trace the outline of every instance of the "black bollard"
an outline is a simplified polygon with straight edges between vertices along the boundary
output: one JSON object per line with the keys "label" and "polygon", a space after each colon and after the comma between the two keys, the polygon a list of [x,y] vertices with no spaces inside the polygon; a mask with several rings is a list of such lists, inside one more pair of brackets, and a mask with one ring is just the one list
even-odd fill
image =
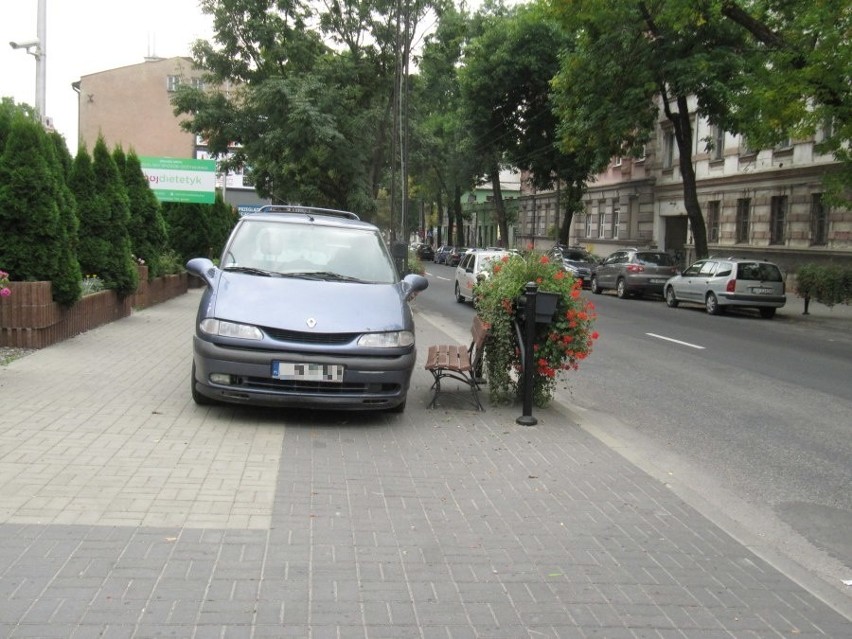
{"label": "black bollard", "polygon": [[516,423],[526,426],[532,426],[537,424],[537,419],[532,416],[534,381],[534,346],[536,326],[536,302],[538,286],[533,282],[528,282],[525,287],[525,303],[524,310],[525,332],[522,345],[524,354],[522,374],[523,406],[523,415],[516,419]]}

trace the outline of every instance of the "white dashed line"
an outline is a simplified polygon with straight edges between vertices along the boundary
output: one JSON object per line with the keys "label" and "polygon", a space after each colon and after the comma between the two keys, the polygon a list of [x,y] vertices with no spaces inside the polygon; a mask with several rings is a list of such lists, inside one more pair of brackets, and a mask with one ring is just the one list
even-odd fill
{"label": "white dashed line", "polygon": [[705,347],[698,345],[682,341],[667,337],[652,333],[646,333],[646,335],[653,337],[685,346],[696,349],[703,350],[705,349]]}

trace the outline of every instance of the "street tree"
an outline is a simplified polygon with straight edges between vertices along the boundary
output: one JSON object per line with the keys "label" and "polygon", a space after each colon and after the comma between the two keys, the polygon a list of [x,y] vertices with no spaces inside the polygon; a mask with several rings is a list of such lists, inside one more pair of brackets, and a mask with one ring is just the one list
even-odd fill
{"label": "street tree", "polygon": [[852,84],[849,79],[852,66],[852,48],[849,43],[852,32],[852,14],[848,0],[829,0],[817,3],[804,0],[768,0],[760,2],[741,2],[722,0],[714,5],[722,16],[740,29],[751,44],[756,62],[746,70],[750,79],[745,89],[730,95],[730,116],[726,124],[728,129],[745,134],[751,146],[768,148],[787,138],[816,138],[819,152],[831,154],[840,162],[840,170],[829,174],[827,186],[835,203],[849,205],[852,200]]}
{"label": "street tree", "polygon": [[[177,112],[191,115],[185,127],[207,139],[210,150],[223,160],[223,167],[250,166],[258,193],[277,202],[303,202],[352,210],[369,218],[375,212],[375,198],[387,174],[397,69],[396,3],[380,1],[334,3],[321,12],[316,4],[298,1],[206,0],[201,7],[214,18],[214,42],[197,41],[192,52],[196,63],[209,74],[207,89],[183,87],[173,100]],[[407,5],[422,14],[425,5],[413,2]]]}
{"label": "street tree", "polygon": [[566,53],[554,82],[554,95],[561,121],[560,142],[566,152],[596,149],[599,159],[640,154],[654,131],[661,111],[677,148],[677,161],[683,186],[684,204],[691,227],[697,257],[708,255],[706,228],[698,198],[692,155],[695,144],[693,98],[698,113],[713,123],[724,122],[730,96],[743,89],[743,69],[748,68],[752,58],[740,30],[729,21],[711,20],[687,0],[663,0],[654,4],[635,0],[579,0],[568,5],[551,0],[551,10],[576,41]]}
{"label": "street tree", "polygon": [[470,16],[466,11],[448,4],[438,11],[438,23],[435,31],[427,36],[422,53],[417,60],[419,72],[412,82],[412,123],[411,168],[415,180],[435,203],[437,212],[436,224],[440,230],[443,224],[443,210],[447,210],[447,238],[438,237],[437,244],[464,245],[461,199],[463,193],[471,190],[475,186],[476,167],[464,118],[457,69],[461,62],[463,49],[470,32]]}

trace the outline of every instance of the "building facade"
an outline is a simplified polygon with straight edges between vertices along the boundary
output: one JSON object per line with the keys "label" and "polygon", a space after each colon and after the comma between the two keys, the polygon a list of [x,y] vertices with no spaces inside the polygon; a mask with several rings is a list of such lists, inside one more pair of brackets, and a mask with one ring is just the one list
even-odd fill
{"label": "building facade", "polygon": [[[181,122],[187,116],[176,116],[170,100],[180,85],[203,86],[203,72],[187,57],[158,58],[150,57],[141,63],[108,70],[84,76],[73,85],[78,94],[79,141],[91,152],[99,136],[103,137],[109,149],[120,146],[126,151],[133,150],[138,156],[209,159],[205,141],[181,128]],[[226,201],[242,210],[254,208],[270,201],[258,197],[247,170],[217,176],[217,185]]]}
{"label": "building facade", "polygon": [[[818,153],[816,147],[823,133],[809,139],[786,141],[773,149],[751,150],[742,136],[732,136],[694,115],[692,162],[696,172],[698,197],[707,230],[708,250],[711,255],[747,256],[774,260],[790,273],[803,263],[844,262],[852,261],[852,211],[826,203],[824,178],[839,166],[832,156]],[[627,246],[653,247],[673,253],[683,266],[695,259],[695,246],[686,213],[677,147],[669,122],[661,115],[653,140],[641,158],[615,158],[606,170],[589,183],[584,198],[584,211],[574,216],[569,235],[571,245],[582,245],[600,257]],[[561,216],[557,211],[558,192],[532,193],[527,189],[521,199],[518,237],[543,249],[553,245]]]}

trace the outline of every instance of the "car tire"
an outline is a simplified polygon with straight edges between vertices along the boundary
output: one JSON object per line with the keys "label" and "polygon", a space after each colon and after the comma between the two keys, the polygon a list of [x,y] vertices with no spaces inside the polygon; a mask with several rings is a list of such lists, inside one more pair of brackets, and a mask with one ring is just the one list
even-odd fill
{"label": "car tire", "polygon": [[455,297],[457,302],[460,303],[464,303],[465,299],[461,294],[460,292],[460,288],[458,282],[455,282]]}
{"label": "car tire", "polygon": [[590,283],[590,289],[593,294],[601,294],[602,290],[598,285],[597,277],[592,276]]}
{"label": "car tire", "polygon": [[705,300],[705,304],[706,312],[711,315],[720,315],[722,312],[722,308],[719,304],[718,300],[714,293],[710,292],[707,296]]}
{"label": "car tire", "polygon": [[673,288],[671,286],[666,289],[665,294],[665,299],[667,306],[671,308],[675,308],[678,306],[679,302],[676,297]]}
{"label": "car tire", "polygon": [[193,361],[191,372],[191,377],[190,381],[191,387],[191,395],[195,404],[201,406],[207,406],[214,405],[216,402],[199,392],[196,387],[196,368]]}
{"label": "car tire", "polygon": [[758,309],[760,314],[761,318],[766,319],[770,319],[774,317],[776,313],[776,308],[772,307],[762,307]]}
{"label": "car tire", "polygon": [[623,278],[619,278],[616,284],[616,294],[618,298],[623,299],[629,297],[629,295],[626,284],[625,280]]}

